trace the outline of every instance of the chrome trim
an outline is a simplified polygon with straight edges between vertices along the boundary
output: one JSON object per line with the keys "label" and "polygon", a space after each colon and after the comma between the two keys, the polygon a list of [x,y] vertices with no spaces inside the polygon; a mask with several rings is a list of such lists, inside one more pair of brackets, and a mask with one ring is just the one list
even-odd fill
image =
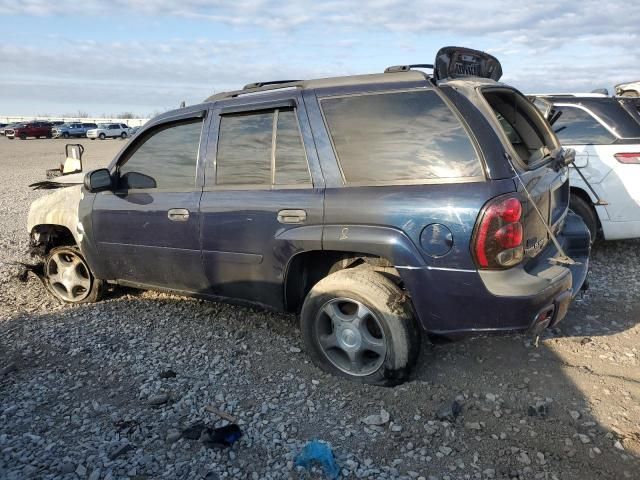
{"label": "chrome trim", "polygon": [[437,267],[429,266],[425,265],[420,267],[410,266],[393,266],[398,269],[413,270],[422,270],[422,269],[442,271],[452,271],[466,273],[476,273],[478,270],[468,269],[462,269],[446,267]]}
{"label": "chrome trim", "polygon": [[633,139],[637,137],[622,137],[613,129],[606,123],[595,113],[590,109],[582,105],[578,104],[557,103],[553,103],[554,106],[563,107],[571,107],[580,109],[584,111],[590,115],[617,139]]}

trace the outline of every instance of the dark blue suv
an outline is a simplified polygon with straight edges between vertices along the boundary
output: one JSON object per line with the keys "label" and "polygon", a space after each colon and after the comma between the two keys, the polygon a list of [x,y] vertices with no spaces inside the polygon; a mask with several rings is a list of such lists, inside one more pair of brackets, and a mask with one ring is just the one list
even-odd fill
{"label": "dark blue suv", "polygon": [[[106,168],[87,173],[83,184],[65,188],[33,203],[28,226],[34,244],[44,256],[44,280],[52,294],[67,302],[96,301],[107,283],[165,290],[212,299],[225,299],[300,313],[301,329],[309,355],[324,370],[373,384],[392,384],[404,380],[418,355],[422,330],[433,333],[524,331],[536,332],[561,320],[586,279],[590,241],[584,222],[568,211],[571,152],[565,152],[539,111],[519,91],[498,82],[502,70],[496,58],[474,50],[450,47],[440,50],[435,65],[390,67],[382,74],[250,84],[242,90],[214,95],[203,103],[162,114],[145,125]],[[417,68],[434,68],[431,76]]]}

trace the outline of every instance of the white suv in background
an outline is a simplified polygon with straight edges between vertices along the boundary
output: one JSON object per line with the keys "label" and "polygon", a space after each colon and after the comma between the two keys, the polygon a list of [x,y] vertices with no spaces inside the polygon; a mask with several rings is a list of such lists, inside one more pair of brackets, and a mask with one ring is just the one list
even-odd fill
{"label": "white suv in background", "polygon": [[[629,114],[617,99],[598,93],[580,94],[543,94],[530,96],[538,108],[544,112],[563,146],[576,149],[576,161],[570,175],[571,189],[570,208],[582,217],[592,233],[592,239],[600,237],[606,240],[626,239],[640,237],[640,123]],[[578,168],[587,182],[576,172]]]}
{"label": "white suv in background", "polygon": [[128,137],[130,129],[126,124],[112,123],[105,124],[99,124],[98,128],[89,130],[87,131],[86,136],[92,140],[98,138],[102,140],[106,138],[120,138],[124,139]]}

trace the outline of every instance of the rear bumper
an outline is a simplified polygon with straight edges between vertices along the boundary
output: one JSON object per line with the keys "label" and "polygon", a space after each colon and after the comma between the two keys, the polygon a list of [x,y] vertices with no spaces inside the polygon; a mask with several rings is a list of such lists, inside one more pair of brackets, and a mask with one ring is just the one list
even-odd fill
{"label": "rear bumper", "polygon": [[579,292],[587,277],[590,246],[588,229],[577,215],[568,213],[564,227],[558,239],[563,249],[576,263],[572,265],[554,264],[553,259],[560,256],[558,250],[552,243],[535,259],[526,265],[500,271],[488,271],[449,269],[436,269],[429,267],[397,267],[411,295],[415,311],[424,329],[434,333],[477,332],[524,330],[530,329],[536,322],[547,321],[549,325],[555,325],[565,317],[571,301]]}

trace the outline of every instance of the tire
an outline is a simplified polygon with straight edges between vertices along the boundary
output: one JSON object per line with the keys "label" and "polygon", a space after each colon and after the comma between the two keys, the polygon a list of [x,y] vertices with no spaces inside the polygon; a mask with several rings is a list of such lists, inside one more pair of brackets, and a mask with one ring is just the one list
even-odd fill
{"label": "tire", "polygon": [[97,302],[102,296],[105,289],[105,283],[101,280],[95,278],[78,247],[62,246],[53,248],[45,256],[43,281],[47,289],[51,294],[62,302],[76,304]]}
{"label": "tire", "polygon": [[68,139],[70,135],[69,134],[68,132],[64,132],[62,135],[62,136],[64,139]]}
{"label": "tire", "polygon": [[104,133],[100,133],[99,136],[100,140],[105,140],[106,136]]}
{"label": "tire", "polygon": [[21,140],[26,140],[27,138],[27,136],[23,134],[21,134],[20,137]]}
{"label": "tire", "polygon": [[127,138],[127,134],[126,132],[122,132],[120,136],[122,139],[126,139]]}
{"label": "tire", "polygon": [[575,194],[571,194],[569,208],[576,214],[581,217],[589,230],[591,237],[591,244],[593,244],[598,237],[599,224],[597,215],[593,206],[582,198],[581,196]]}
{"label": "tire", "polygon": [[418,357],[420,347],[421,333],[413,316],[409,299],[390,279],[368,268],[356,268],[339,271],[329,275],[316,284],[307,295],[301,311],[300,322],[304,343],[313,362],[324,371],[359,382],[383,386],[392,386],[403,382],[408,376]]}

